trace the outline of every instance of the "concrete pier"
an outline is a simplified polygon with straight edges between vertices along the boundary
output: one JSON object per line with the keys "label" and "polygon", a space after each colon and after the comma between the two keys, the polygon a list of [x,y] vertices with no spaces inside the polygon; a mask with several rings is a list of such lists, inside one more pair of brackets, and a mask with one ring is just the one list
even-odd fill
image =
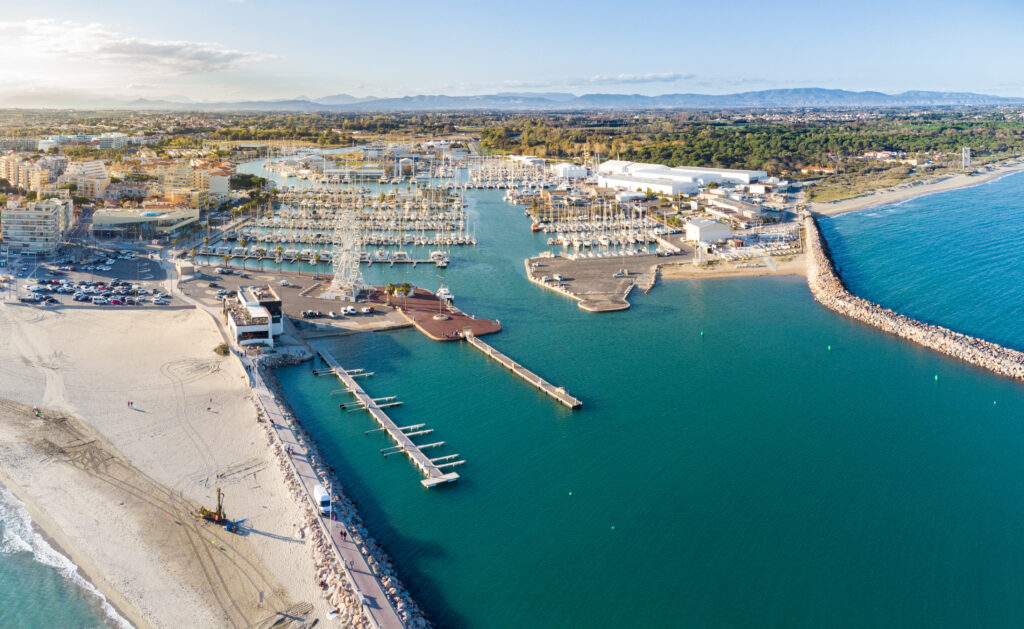
{"label": "concrete pier", "polygon": [[354,396],[393,440],[399,450],[404,452],[426,477],[420,481],[424,487],[429,488],[439,484],[453,482],[460,477],[456,472],[444,472],[427,457],[402,429],[380,408],[375,400],[365,392],[352,375],[347,372],[327,350],[316,350],[323,361],[342,382],[350,393]]}
{"label": "concrete pier", "polygon": [[481,340],[471,333],[467,333],[465,337],[467,341],[471,345],[543,392],[571,409],[577,409],[582,407],[582,402],[568,393],[563,387],[556,387]]}

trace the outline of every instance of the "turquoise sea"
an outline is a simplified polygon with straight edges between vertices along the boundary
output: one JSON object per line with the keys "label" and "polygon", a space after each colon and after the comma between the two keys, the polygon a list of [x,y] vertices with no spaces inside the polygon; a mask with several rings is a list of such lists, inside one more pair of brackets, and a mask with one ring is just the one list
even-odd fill
{"label": "turquoise sea", "polygon": [[[397,395],[405,404],[392,412],[401,425],[426,422],[435,432],[419,439],[447,442],[435,455],[458,453],[467,461],[456,484],[424,491],[413,466],[401,457],[382,458],[379,449],[391,445],[364,414],[339,412],[336,382],[312,376],[309,364],[277,371],[289,401],[319,442],[376,538],[393,557],[402,578],[437,627],[563,627],[1020,626],[1024,613],[1024,386],[938,355],[838,316],[815,304],[802,277],[662,282],[647,296],[634,295],[632,310],[602,316],[581,312],[575,303],[526,282],[521,259],[543,248],[519,208],[501,202],[501,191],[471,191],[471,210],[480,246],[454,250],[450,269],[373,267],[368,281],[411,281],[432,290],[443,280],[464,311],[501,320],[505,330],[488,341],[584,401],[582,411],[567,411],[465,345],[432,342],[411,330],[352,336],[327,343],[344,365],[376,372],[363,384],[372,395]],[[897,310],[1018,347],[1024,344],[1019,257],[1022,253],[1020,196],[1024,175],[822,222],[843,273],[855,291]],[[25,540],[26,515],[12,503],[0,512],[4,535],[0,556],[0,627],[115,627],[92,594],[17,540]]]}
{"label": "turquoise sea", "polygon": [[844,278],[854,293],[908,315],[1024,351],[1024,264],[1020,261],[1024,242],[1024,173],[1015,173],[992,183],[921,197],[896,205],[841,215],[820,222]]}
{"label": "turquoise sea", "polygon": [[[814,303],[802,277],[663,282],[626,312],[596,316],[526,282],[521,259],[542,248],[520,209],[502,202],[497,191],[470,192],[480,247],[456,251],[448,270],[389,270],[388,281],[407,279],[433,290],[442,276],[464,311],[501,320],[505,330],[488,342],[585,401],[582,411],[566,411],[466,345],[431,342],[413,330],[352,336],[327,343],[344,365],[376,372],[364,385],[373,396],[396,395],[405,403],[392,414],[400,425],[425,422],[436,431],[420,439],[447,442],[436,454],[458,453],[467,461],[456,484],[425,491],[409,461],[379,455],[390,443],[364,414],[339,412],[335,381],[313,376],[309,364],[277,371],[291,405],[321,445],[375,536],[396,561],[399,573],[437,627],[1008,626],[1024,624],[1024,424],[1024,386],[948,359],[831,313]],[[1009,179],[962,193],[993,195],[1016,181]],[[845,256],[861,259],[852,236]]]}
{"label": "turquoise sea", "polygon": [[77,567],[33,530],[32,522],[22,503],[4,487],[0,486],[0,627],[7,629],[34,629],[51,628],[74,629],[127,629],[131,627],[77,571]]}

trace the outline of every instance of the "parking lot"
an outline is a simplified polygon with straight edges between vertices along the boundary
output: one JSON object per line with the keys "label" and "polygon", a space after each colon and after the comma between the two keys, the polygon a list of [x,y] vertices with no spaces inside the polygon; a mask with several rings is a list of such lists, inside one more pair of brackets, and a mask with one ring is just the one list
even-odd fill
{"label": "parking lot", "polygon": [[[301,322],[327,324],[350,329],[368,329],[390,327],[405,323],[401,316],[395,313],[393,308],[374,304],[372,313],[361,312],[370,304],[320,299],[299,294],[316,283],[327,285],[331,282],[329,277],[317,280],[308,275],[285,273],[271,273],[249,270],[240,275],[234,274],[217,274],[214,267],[196,267],[195,278],[179,283],[179,289],[188,296],[209,306],[219,306],[218,292],[223,291],[222,295],[232,294],[242,286],[270,285],[281,299],[283,311],[301,327]],[[355,307],[356,314],[342,315],[340,310],[347,306]],[[303,312],[320,312],[320,317],[304,317]]]}
{"label": "parking lot", "polygon": [[154,302],[154,296],[162,291],[167,274],[159,261],[129,250],[112,250],[88,248],[75,251],[76,262],[70,257],[39,263],[23,258],[13,258],[4,271],[15,278],[9,285],[4,298],[28,303],[49,304],[63,304],[76,303],[84,305],[112,306],[173,305],[173,297],[166,295]]}

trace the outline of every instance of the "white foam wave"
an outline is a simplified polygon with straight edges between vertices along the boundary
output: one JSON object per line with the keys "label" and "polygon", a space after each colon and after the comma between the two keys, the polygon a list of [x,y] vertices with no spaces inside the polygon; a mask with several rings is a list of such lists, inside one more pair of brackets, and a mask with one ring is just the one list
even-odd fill
{"label": "white foam wave", "polygon": [[33,529],[31,518],[23,503],[4,487],[0,486],[0,554],[12,554],[18,552],[31,552],[37,562],[53,568],[66,579],[98,598],[101,608],[114,625],[122,629],[134,629],[130,622],[119,614],[98,589],[78,573],[78,567],[67,557],[61,554]]}

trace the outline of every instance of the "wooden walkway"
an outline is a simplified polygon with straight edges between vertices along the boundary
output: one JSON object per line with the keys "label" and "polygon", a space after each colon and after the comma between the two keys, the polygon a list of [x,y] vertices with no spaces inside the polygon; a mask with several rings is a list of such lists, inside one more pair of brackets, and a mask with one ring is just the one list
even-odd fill
{"label": "wooden walkway", "polygon": [[426,477],[420,481],[423,486],[429,488],[439,484],[453,482],[460,477],[456,472],[444,472],[439,466],[450,466],[455,463],[445,463],[437,464],[424,454],[419,446],[412,441],[409,435],[396,425],[380,407],[375,399],[368,395],[356,381],[352,374],[345,370],[327,350],[320,349],[316,351],[325,363],[330,367],[330,371],[340,379],[347,389],[397,444],[398,451],[404,452]]}
{"label": "wooden walkway", "polygon": [[582,407],[582,401],[572,396],[562,387],[556,387],[483,341],[471,333],[464,336],[471,345],[543,392],[571,409],[577,409]]}

